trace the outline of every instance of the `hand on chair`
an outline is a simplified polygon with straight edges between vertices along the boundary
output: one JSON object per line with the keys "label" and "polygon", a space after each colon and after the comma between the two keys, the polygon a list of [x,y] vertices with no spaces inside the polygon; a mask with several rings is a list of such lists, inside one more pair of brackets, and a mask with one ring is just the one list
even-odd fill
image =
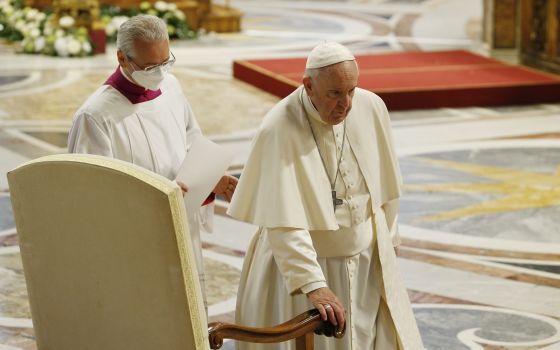
{"label": "hand on chair", "polygon": [[308,293],[307,296],[310,301],[320,313],[324,321],[329,320],[340,331],[344,329],[345,319],[345,308],[333,292],[327,287],[319,288]]}

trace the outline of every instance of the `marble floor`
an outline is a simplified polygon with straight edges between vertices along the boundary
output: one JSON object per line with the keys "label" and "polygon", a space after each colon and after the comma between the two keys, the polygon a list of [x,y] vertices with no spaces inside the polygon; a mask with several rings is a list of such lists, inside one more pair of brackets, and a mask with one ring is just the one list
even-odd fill
{"label": "marble floor", "polygon": [[[399,259],[423,338],[427,349],[486,349],[560,349],[560,104],[405,111],[391,113],[395,140],[405,183],[405,192],[400,213],[403,241]],[[308,1],[236,0],[231,3],[245,12],[242,32],[237,34],[207,34],[193,41],[173,42],[172,49],[178,59],[173,73],[179,78],[205,134],[236,153],[230,172],[239,173],[245,161],[251,138],[265,112],[279,99],[232,78],[231,63],[236,58],[304,56],[314,45],[327,38],[346,43],[355,52],[461,49],[484,53],[480,42],[482,9],[482,0],[360,0]],[[0,43],[0,350],[36,349],[5,173],[24,161],[44,155],[64,152],[72,114],[86,98],[116,68],[115,47],[109,47],[107,54],[83,59],[65,59],[14,54],[13,47]],[[211,320],[232,321],[242,259],[256,227],[229,219],[225,214],[226,203],[218,202],[214,233],[203,236]],[[230,341],[223,349],[233,349]]]}

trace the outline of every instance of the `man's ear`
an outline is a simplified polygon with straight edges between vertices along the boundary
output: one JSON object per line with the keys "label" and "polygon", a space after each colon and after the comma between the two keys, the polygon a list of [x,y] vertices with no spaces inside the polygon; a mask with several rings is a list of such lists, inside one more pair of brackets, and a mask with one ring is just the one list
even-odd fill
{"label": "man's ear", "polygon": [[308,96],[311,97],[313,96],[312,85],[312,78],[307,76],[303,78],[303,85],[305,89]]}
{"label": "man's ear", "polygon": [[120,49],[118,50],[117,51],[117,58],[119,63],[121,67],[124,67],[124,65],[126,62],[127,61],[126,56]]}

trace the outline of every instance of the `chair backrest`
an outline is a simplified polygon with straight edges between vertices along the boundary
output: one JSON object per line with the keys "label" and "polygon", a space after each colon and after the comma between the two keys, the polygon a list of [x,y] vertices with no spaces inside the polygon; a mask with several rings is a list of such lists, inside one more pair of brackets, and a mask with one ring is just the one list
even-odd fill
{"label": "chair backrest", "polygon": [[146,170],[128,163],[103,157],[87,155],[58,155],[41,158],[25,164],[10,172],[8,178],[38,348],[42,350],[114,350],[133,349],[200,350],[209,348],[206,318],[189,234],[181,191],[175,183]]}

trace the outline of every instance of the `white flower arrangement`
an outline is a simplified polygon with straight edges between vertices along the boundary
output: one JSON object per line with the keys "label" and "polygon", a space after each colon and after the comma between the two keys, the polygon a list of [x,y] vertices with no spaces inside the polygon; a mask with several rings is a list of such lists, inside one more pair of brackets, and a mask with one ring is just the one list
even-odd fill
{"label": "white flower arrangement", "polygon": [[66,38],[67,48],[70,55],[77,55],[81,52],[82,48],[82,43],[74,37],[72,36],[67,36]]}
{"label": "white flower arrangement", "polygon": [[186,18],[186,16],[183,11],[176,9],[174,10],[173,11],[174,16],[178,18],[180,20],[185,20]]}
{"label": "white flower arrangement", "polygon": [[157,11],[164,12],[168,11],[168,5],[166,2],[162,1],[157,1],[154,3],[154,7]]}
{"label": "white flower arrangement", "polygon": [[44,49],[46,45],[46,41],[45,37],[41,36],[40,36],[38,37],[37,37],[34,44],[35,48],[38,52],[40,52]]}
{"label": "white flower arrangement", "polygon": [[83,44],[82,45],[81,50],[86,53],[88,54],[92,52],[93,50],[93,48],[90,42],[89,41],[85,41],[81,43]]}
{"label": "white flower arrangement", "polygon": [[39,28],[35,27],[36,28],[32,28],[29,32],[29,36],[34,38],[38,38],[41,34],[41,30]]}
{"label": "white flower arrangement", "polygon": [[30,8],[27,12],[25,16],[26,20],[30,21],[34,21],[38,16],[40,12],[36,9],[34,8]]}
{"label": "white flower arrangement", "polygon": [[3,21],[3,26],[9,26],[12,31],[8,40],[19,41],[21,52],[33,54],[43,54],[66,57],[86,56],[92,53],[92,46],[86,28],[75,28],[75,18],[68,16],[63,16],[56,22],[54,15],[48,15],[36,9],[28,7],[22,7],[18,8],[14,0],[0,0],[0,17]]}
{"label": "white flower arrangement", "polygon": [[14,7],[9,4],[7,4],[5,5],[0,7],[0,10],[7,15],[11,15],[14,11]]}
{"label": "white flower arrangement", "polygon": [[75,22],[74,18],[70,16],[67,15],[62,17],[59,20],[59,26],[63,28],[70,28],[74,26]]}
{"label": "white flower arrangement", "polygon": [[67,57],[69,54],[67,39],[66,37],[61,37],[57,38],[54,44],[54,48],[57,55],[63,57]]}
{"label": "white flower arrangement", "polygon": [[43,53],[65,57],[77,57],[90,55],[93,51],[91,43],[89,38],[87,29],[83,27],[80,28],[58,29],[52,34],[46,38],[46,44]]}
{"label": "white flower arrangement", "polygon": [[[76,19],[71,16],[63,16],[56,20],[54,15],[50,15],[35,8],[24,6],[24,0],[0,0],[0,37],[12,42],[19,42],[22,53],[42,54],[65,57],[87,56],[93,53],[92,43],[87,28],[76,26]],[[137,8],[124,11],[114,7],[110,7],[108,12],[103,13],[102,20],[105,25],[105,33],[109,40],[115,40],[119,29],[124,22],[132,16],[142,13],[155,15],[160,17],[166,22],[170,38],[193,38],[197,36],[190,28],[186,20],[185,14],[178,8],[176,4],[163,1],[156,1],[153,5],[145,0]]]}
{"label": "white flower arrangement", "polygon": [[138,8],[131,8],[126,11],[114,6],[108,6],[102,7],[102,20],[105,25],[105,32],[109,41],[115,41],[118,30],[124,21],[133,16],[139,14],[148,14],[160,17],[166,22],[170,38],[186,39],[196,37],[196,33],[192,31],[187,22],[185,14],[179,9],[175,3],[170,3],[160,0],[152,4],[148,1],[144,1],[140,3]]}
{"label": "white flower arrangement", "polygon": [[116,34],[120,28],[122,24],[127,20],[130,18],[127,16],[114,16],[116,17],[112,17],[105,27],[105,32],[108,37],[116,37]]}

